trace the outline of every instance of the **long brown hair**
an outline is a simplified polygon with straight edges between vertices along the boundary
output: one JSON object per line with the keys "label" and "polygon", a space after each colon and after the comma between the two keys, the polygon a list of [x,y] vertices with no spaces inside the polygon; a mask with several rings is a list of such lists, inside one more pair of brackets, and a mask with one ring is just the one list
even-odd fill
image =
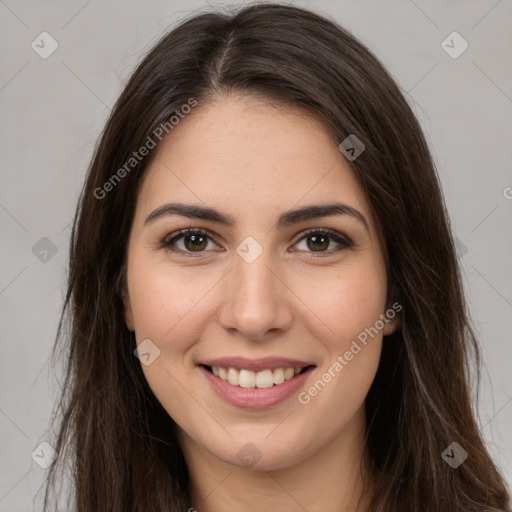
{"label": "long brown hair", "polygon": [[[335,22],[305,9],[272,3],[253,4],[233,12],[206,12],[189,17],[159,41],[138,66],[115,105],[94,154],[76,212],[70,248],[69,284],[52,357],[66,354],[62,396],[54,411],[53,422],[58,423],[54,447],[59,455],[50,467],[45,494],[45,510],[49,510],[57,478],[68,461],[75,509],[80,512],[183,511],[189,507],[187,467],[176,436],[175,424],[150,390],[134,352],[136,340],[124,323],[122,293],[127,242],[141,179],[155,151],[135,163],[129,159],[164,125],[192,99],[199,107],[220,92],[235,92],[262,97],[284,106],[304,107],[323,120],[337,145],[352,133],[365,144],[365,151],[351,163],[366,191],[385,241],[391,297],[402,305],[401,328],[385,338],[379,369],[366,400],[367,448],[374,472],[368,485],[371,512],[476,512],[507,509],[510,505],[507,488],[485,447],[473,414],[470,384],[472,363],[479,374],[480,354],[466,311],[454,244],[435,168],[420,126],[395,82],[369,50]],[[441,455],[455,441],[470,455],[458,468],[452,468]]]}

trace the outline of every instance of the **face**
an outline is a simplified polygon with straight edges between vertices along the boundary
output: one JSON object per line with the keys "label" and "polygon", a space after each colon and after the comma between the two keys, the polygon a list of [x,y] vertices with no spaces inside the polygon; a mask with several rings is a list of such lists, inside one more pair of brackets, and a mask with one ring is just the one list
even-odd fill
{"label": "face", "polygon": [[[378,368],[383,336],[393,331],[395,322],[388,315],[386,271],[382,241],[363,189],[350,166],[320,121],[301,110],[272,106],[253,98],[229,97],[200,106],[176,126],[158,150],[141,184],[129,240],[127,265],[126,322],[141,346],[141,367],[152,391],[179,427],[180,438],[196,445],[208,456],[239,466],[255,460],[259,468],[278,469],[294,464],[364,427],[364,400]],[[332,210],[306,207],[337,205]]]}

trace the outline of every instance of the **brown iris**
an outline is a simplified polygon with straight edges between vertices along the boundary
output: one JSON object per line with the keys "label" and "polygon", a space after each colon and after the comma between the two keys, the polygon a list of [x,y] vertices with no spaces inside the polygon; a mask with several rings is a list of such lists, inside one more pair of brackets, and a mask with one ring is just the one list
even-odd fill
{"label": "brown iris", "polygon": [[[312,235],[308,237],[308,243],[307,241],[308,248],[318,252],[317,249],[321,250],[326,249],[329,245],[329,237],[325,235]],[[312,243],[309,242],[312,241]]]}
{"label": "brown iris", "polygon": [[[200,251],[205,248],[208,241],[208,237],[200,234],[189,234],[184,236],[184,242],[185,246],[188,250],[195,251]],[[191,242],[190,245],[186,242]]]}

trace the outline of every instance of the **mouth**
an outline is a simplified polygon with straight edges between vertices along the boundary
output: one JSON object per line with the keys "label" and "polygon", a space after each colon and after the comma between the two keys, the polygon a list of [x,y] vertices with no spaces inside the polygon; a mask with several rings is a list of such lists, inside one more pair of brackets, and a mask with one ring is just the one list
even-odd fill
{"label": "mouth", "polygon": [[279,386],[313,369],[315,365],[289,367],[267,368],[257,371],[244,368],[228,367],[200,364],[206,371],[223,381],[233,386],[244,388],[265,389]]}
{"label": "mouth", "polygon": [[[214,361],[218,364],[198,364],[198,368],[215,394],[224,401],[238,408],[257,410],[262,410],[286,401],[306,385],[309,378],[317,366],[297,361],[278,359],[254,361],[230,358]],[[293,362],[296,366],[288,366]],[[253,370],[246,367],[252,365]],[[222,362],[223,366],[217,365]]]}

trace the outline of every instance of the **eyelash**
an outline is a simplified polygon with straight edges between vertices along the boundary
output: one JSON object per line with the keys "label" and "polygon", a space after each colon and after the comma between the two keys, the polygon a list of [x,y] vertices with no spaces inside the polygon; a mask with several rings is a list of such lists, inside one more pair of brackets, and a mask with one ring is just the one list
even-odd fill
{"label": "eyelash", "polygon": [[[336,248],[326,251],[305,251],[310,253],[312,258],[319,257],[328,256],[336,252],[351,248],[355,245],[347,237],[343,237],[335,231],[327,228],[314,228],[305,232],[297,241],[295,245],[314,234],[318,234],[326,236],[341,245]],[[218,245],[220,245],[214,236],[204,229],[198,228],[187,228],[178,231],[176,234],[172,234],[163,239],[160,246],[173,252],[186,254],[189,257],[197,257],[207,251],[185,251],[172,246],[180,239],[187,235],[199,235],[204,236]]]}

